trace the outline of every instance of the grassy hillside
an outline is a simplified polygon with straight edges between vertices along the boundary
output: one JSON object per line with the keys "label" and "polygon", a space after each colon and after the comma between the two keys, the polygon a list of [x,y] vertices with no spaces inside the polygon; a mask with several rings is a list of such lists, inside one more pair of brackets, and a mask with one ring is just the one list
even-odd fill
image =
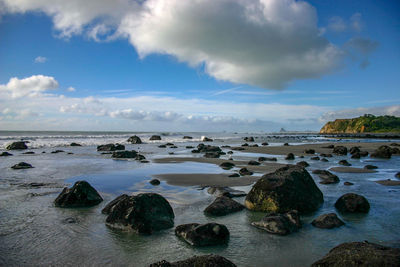
{"label": "grassy hillside", "polygon": [[349,119],[338,119],[332,122],[329,122],[324,125],[320,131],[320,133],[400,133],[400,117],[390,116],[376,116],[369,114],[365,114],[365,115],[357,118]]}

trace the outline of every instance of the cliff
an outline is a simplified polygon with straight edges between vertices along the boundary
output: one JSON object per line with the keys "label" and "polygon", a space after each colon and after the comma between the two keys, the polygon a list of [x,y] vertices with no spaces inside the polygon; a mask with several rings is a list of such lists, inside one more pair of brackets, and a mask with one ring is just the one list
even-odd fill
{"label": "cliff", "polygon": [[347,119],[336,119],[335,121],[326,123],[321,129],[320,133],[336,134],[337,133],[400,133],[400,117],[390,116],[376,116],[369,114],[364,114],[366,115],[357,118]]}

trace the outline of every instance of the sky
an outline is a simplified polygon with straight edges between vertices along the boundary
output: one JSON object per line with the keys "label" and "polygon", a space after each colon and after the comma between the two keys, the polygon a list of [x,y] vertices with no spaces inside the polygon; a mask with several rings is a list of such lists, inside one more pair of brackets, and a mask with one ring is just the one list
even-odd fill
{"label": "sky", "polygon": [[271,132],[283,128],[295,131],[318,130],[329,120],[355,117],[368,113],[378,115],[400,115],[400,2],[396,0],[377,1],[371,0],[316,0],[310,1],[276,0],[36,0],[0,0],[0,130],[146,131],[206,131]]}

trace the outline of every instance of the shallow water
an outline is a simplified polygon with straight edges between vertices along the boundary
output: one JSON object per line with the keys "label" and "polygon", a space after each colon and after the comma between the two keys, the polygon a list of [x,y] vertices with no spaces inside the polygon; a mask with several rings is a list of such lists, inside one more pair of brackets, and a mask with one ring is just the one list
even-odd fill
{"label": "shallow water", "polygon": [[[213,253],[221,255],[229,259],[239,266],[307,266],[324,255],[333,247],[343,242],[366,240],[383,244],[400,247],[400,187],[386,187],[375,183],[374,180],[393,179],[400,165],[400,157],[394,157],[389,160],[375,160],[368,158],[357,160],[346,158],[354,167],[362,167],[367,164],[378,165],[378,173],[356,174],[336,173],[342,181],[338,184],[330,185],[319,184],[319,178],[313,175],[318,186],[324,194],[324,204],[317,212],[302,217],[303,227],[299,232],[284,237],[269,234],[250,225],[254,221],[259,220],[264,214],[245,210],[237,213],[222,217],[208,217],[203,214],[204,208],[212,202],[214,197],[195,187],[182,187],[169,185],[163,182],[158,186],[152,186],[148,182],[153,174],[170,173],[219,173],[224,171],[216,165],[202,163],[156,164],[122,160],[111,160],[109,156],[96,153],[94,145],[84,147],[65,147],[61,149],[75,154],[71,155],[64,153],[50,154],[53,148],[34,149],[36,155],[25,155],[20,152],[12,152],[14,156],[0,158],[0,265],[15,266],[59,265],[113,265],[146,266],[151,263],[164,259],[174,261],[187,258],[194,255]],[[175,236],[173,228],[156,233],[150,236],[122,232],[110,229],[104,225],[105,217],[100,211],[110,200],[123,193],[135,194],[141,192],[158,192],[169,200],[175,212],[175,225],[194,222],[218,222],[226,225],[230,231],[231,237],[228,245],[220,247],[193,248]],[[354,192],[364,195],[371,203],[371,211],[366,215],[349,215],[337,214],[346,222],[345,226],[335,229],[327,230],[315,228],[310,223],[318,215],[329,212],[336,212],[334,204],[338,197],[347,192]],[[89,181],[103,196],[104,201],[96,207],[83,209],[62,209],[53,207],[53,201],[62,189],[65,183],[69,184],[82,179]],[[194,140],[179,144],[179,149],[158,149],[157,144],[129,145],[127,149],[141,150],[149,159],[173,151],[178,155],[186,155],[191,151],[183,147],[187,144],[198,144]],[[293,163],[306,159],[311,165],[307,170],[337,166],[338,157],[329,158],[329,162],[311,161],[307,155],[305,159],[296,159]],[[30,162],[36,168],[25,170],[10,170],[10,166],[21,161]],[[235,152],[235,159],[249,159],[253,157],[272,155]],[[44,182],[50,184],[37,188],[29,188],[24,184],[32,182]],[[65,218],[75,218],[78,223],[65,223]],[[354,186],[343,186],[344,181],[352,181]],[[248,191],[252,186],[234,188]],[[277,162],[287,163],[281,155]],[[238,198],[237,201],[243,202],[245,198]],[[230,140],[232,144],[239,140]],[[42,149],[48,153],[42,154]],[[227,144],[221,142],[216,145]]]}

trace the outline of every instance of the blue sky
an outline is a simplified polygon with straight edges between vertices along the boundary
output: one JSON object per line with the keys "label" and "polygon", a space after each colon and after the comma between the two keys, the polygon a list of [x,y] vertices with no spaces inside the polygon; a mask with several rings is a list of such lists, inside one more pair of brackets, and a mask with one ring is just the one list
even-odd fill
{"label": "blue sky", "polygon": [[121,1],[119,6],[108,0],[96,1],[54,1],[0,0],[0,88],[0,123],[2,129],[15,130],[105,130],[154,131],[174,130],[183,131],[273,131],[283,127],[292,130],[317,130],[329,119],[357,116],[366,113],[400,115],[400,3],[396,1],[324,1],[264,0],[218,1],[204,0],[194,4],[175,0]]}

